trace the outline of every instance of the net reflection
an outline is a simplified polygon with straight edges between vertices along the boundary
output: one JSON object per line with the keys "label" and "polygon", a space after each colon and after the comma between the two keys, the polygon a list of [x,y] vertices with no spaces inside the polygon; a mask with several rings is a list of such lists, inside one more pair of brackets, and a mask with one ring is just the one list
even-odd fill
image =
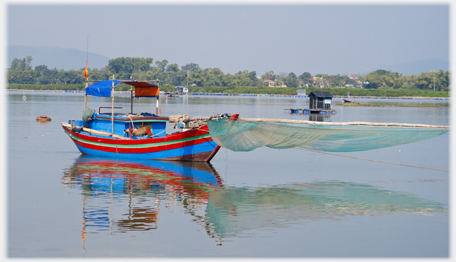
{"label": "net reflection", "polygon": [[183,213],[192,217],[191,221],[201,226],[210,238],[214,238],[217,244],[221,244],[222,240],[233,237],[243,237],[261,229],[274,229],[288,227],[297,223],[302,224],[317,220],[336,220],[351,216],[381,216],[397,214],[434,215],[448,215],[447,205],[408,194],[384,189],[373,185],[336,181],[325,181],[267,186],[261,188],[224,186],[218,174],[210,164],[189,162],[164,162],[148,160],[137,161],[115,160],[85,156],[81,156],[63,175],[62,184],[82,191],[82,212],[83,220],[82,237],[85,241],[86,234],[106,232],[110,234],[158,230],[160,223],[160,207],[176,207]]}
{"label": "net reflection", "polygon": [[296,223],[302,223],[320,220],[339,220],[349,216],[381,216],[399,214],[410,214],[431,216],[436,215],[448,215],[448,210],[444,204],[402,193],[382,189],[378,187],[366,184],[350,183],[338,181],[323,181],[314,183],[280,185],[254,189],[246,187],[225,187],[213,192],[206,208],[206,220],[211,226],[211,233],[221,238],[234,237],[240,237],[253,232],[258,229],[288,227]]}

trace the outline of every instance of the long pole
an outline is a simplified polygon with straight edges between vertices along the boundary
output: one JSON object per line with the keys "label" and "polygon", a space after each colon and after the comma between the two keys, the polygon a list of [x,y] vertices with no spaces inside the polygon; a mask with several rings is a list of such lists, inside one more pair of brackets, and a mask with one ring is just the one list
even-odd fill
{"label": "long pole", "polygon": [[157,83],[158,87],[159,101],[159,115],[161,115],[161,106],[160,91],[160,86],[158,81]]}
{"label": "long pole", "polygon": [[131,91],[130,89],[131,97],[131,114],[133,114],[133,86],[131,86]]}
{"label": "long pole", "polygon": [[111,116],[112,124],[112,134],[114,134],[114,86],[115,76],[113,75],[112,87],[111,89],[112,105],[112,118]]}
{"label": "long pole", "polygon": [[[87,107],[87,95],[86,90],[85,90],[84,105],[84,111]],[[86,79],[86,82],[85,89],[88,87],[88,79]]]}
{"label": "long pole", "polygon": [[[84,111],[87,107],[87,94],[85,89],[84,107]],[[87,71],[88,59],[88,37],[89,37],[87,34],[87,52],[86,65],[86,69]],[[85,88],[89,87],[88,86],[88,77],[86,77],[86,83]]]}

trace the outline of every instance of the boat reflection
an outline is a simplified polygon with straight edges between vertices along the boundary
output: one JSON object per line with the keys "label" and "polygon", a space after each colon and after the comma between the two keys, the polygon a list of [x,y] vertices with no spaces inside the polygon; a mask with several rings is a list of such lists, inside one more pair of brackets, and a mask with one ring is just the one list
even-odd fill
{"label": "boat reflection", "polygon": [[190,214],[194,222],[202,226],[210,238],[214,238],[219,245],[224,238],[241,237],[247,233],[253,233],[258,229],[288,227],[295,223],[303,223],[316,220],[331,219],[335,220],[350,216],[379,216],[395,214],[408,214],[427,215],[448,214],[447,205],[411,195],[384,189],[372,185],[337,181],[327,181],[269,186],[259,188],[243,187],[226,187],[211,164],[203,162],[165,162],[149,160],[131,161],[82,156],[63,174],[62,183],[69,187],[82,190],[83,202],[82,206],[83,220],[82,236],[85,240],[86,234],[107,231],[111,234],[138,231],[158,230],[160,205],[179,209],[185,214]]}
{"label": "boat reflection", "polygon": [[166,162],[150,160],[142,160],[136,161],[111,159],[88,156],[80,156],[69,169],[64,172],[61,182],[71,188],[82,190],[83,202],[82,207],[83,221],[82,237],[85,241],[86,234],[109,231],[111,235],[117,233],[125,233],[131,231],[144,231],[157,229],[158,216],[160,203],[163,199],[169,203],[180,203],[188,213],[195,214],[193,210],[202,205],[206,205],[211,192],[222,186],[221,179],[210,164],[205,162]]}

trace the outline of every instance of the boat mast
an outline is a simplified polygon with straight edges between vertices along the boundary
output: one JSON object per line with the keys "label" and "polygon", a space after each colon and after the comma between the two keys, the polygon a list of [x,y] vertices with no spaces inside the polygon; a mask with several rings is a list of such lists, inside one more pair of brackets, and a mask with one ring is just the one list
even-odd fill
{"label": "boat mast", "polygon": [[159,81],[157,80],[158,89],[159,99],[159,106],[160,104],[159,111],[159,115],[161,115],[161,103],[160,94]]}
{"label": "boat mast", "polygon": [[112,103],[112,114],[111,118],[112,122],[112,134],[114,134],[114,86],[115,76],[113,73],[113,78],[111,91]]}
{"label": "boat mast", "polygon": [[[87,53],[86,64],[86,68],[84,72],[86,80],[85,90],[86,91],[87,86],[88,88],[88,35],[87,38]],[[84,105],[84,111],[87,107],[87,93],[85,92]]]}
{"label": "boat mast", "polygon": [[[85,90],[84,105],[84,111],[87,107],[87,95],[86,91]],[[86,78],[86,82],[85,89],[86,90],[88,86],[88,81]]]}

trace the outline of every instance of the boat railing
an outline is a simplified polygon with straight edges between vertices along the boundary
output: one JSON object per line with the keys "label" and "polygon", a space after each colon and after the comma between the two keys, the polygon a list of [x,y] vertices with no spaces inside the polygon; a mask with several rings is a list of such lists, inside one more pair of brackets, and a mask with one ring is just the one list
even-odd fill
{"label": "boat railing", "polygon": [[101,114],[101,108],[106,108],[113,109],[111,108],[118,109],[122,109],[122,107],[99,107],[99,114]]}

